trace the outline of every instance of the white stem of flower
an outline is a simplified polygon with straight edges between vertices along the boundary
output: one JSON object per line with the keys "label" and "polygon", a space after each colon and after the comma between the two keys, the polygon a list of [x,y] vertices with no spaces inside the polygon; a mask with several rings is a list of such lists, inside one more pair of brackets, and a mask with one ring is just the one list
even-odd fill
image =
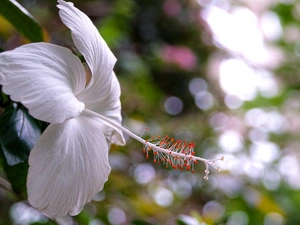
{"label": "white stem of flower", "polygon": [[99,114],[87,109],[84,109],[85,111],[91,115],[95,116],[99,118],[105,122],[110,126],[114,128],[122,130],[122,131],[138,141],[144,144],[146,144],[146,141],[133,133],[128,130],[119,124],[104,116],[100,114]]}

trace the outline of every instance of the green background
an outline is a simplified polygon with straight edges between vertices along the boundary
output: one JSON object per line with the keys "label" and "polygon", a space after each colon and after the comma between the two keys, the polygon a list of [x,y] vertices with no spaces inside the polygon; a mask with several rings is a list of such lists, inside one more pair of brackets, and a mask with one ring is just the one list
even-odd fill
{"label": "green background", "polygon": [[[122,91],[121,99],[122,105],[123,125],[139,135],[148,126],[148,131],[144,133],[143,138],[160,135],[167,135],[176,139],[182,139],[196,144],[196,155],[207,158],[224,155],[226,160],[217,164],[223,169],[220,173],[212,168],[208,182],[203,179],[205,166],[200,163],[195,166],[195,173],[175,171],[153,163],[151,159],[146,160],[142,152],[143,145],[128,138],[126,147],[112,146],[110,152],[110,162],[112,170],[103,190],[84,209],[78,216],[60,219],[60,224],[125,224],[146,225],[150,224],[227,225],[293,225],[300,224],[300,186],[299,141],[300,90],[299,61],[299,49],[300,1],[280,1],[268,5],[266,0],[249,5],[249,1],[143,0],[107,0],[105,1],[74,1],[74,5],[89,16],[118,59],[115,69]],[[0,121],[1,158],[0,163],[0,225],[17,224],[56,224],[53,220],[30,208],[26,200],[25,182],[28,164],[26,160],[30,150],[47,124],[34,120],[22,105],[11,102],[3,93],[0,100],[2,115]],[[235,52],[218,44],[209,26],[201,15],[215,4],[231,12],[240,7],[250,10],[259,18],[267,12],[276,13],[280,21],[282,32],[280,37],[275,40],[264,39],[266,44],[275,48],[282,54],[281,60],[268,67],[250,62]],[[0,0],[0,51],[9,50],[29,42],[46,41],[74,49],[69,30],[60,21],[55,0],[24,0],[18,2],[34,16],[35,20],[25,15],[7,0]],[[242,60],[255,71],[269,71],[280,88],[276,95],[270,97],[258,91],[255,98],[243,102],[240,106],[233,109],[226,104],[226,94],[222,88],[216,73],[222,60],[231,58]],[[255,157],[253,146],[260,145],[260,152],[267,150],[257,140],[262,134],[264,141],[272,145],[278,150],[276,159],[269,161]],[[240,141],[239,150],[230,152],[236,143],[227,139],[225,148],[220,142],[225,133],[234,130]],[[197,88],[203,89],[208,97],[194,96],[191,91],[191,82],[198,78]],[[254,112],[259,112],[254,119],[255,126],[246,119]],[[26,124],[26,130],[20,133],[18,129],[20,124]],[[9,188],[8,180],[12,183],[14,191]],[[278,126],[279,121],[284,121],[283,126]],[[22,146],[13,146],[17,141]],[[255,140],[252,135],[258,132]],[[264,166],[254,167],[257,163]],[[244,46],[251,45],[245,41]],[[212,101],[212,105],[204,103]],[[278,125],[271,129],[272,124]]]}

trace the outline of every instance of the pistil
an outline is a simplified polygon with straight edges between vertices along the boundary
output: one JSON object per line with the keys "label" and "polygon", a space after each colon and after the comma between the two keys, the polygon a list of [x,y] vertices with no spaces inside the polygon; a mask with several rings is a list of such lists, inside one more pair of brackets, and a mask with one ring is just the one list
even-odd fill
{"label": "pistil", "polygon": [[143,151],[146,155],[146,159],[149,159],[149,153],[152,152],[154,157],[153,162],[156,163],[163,163],[168,169],[169,165],[174,169],[185,170],[190,170],[194,173],[194,164],[198,164],[198,161],[202,161],[205,165],[205,174],[204,179],[208,180],[209,170],[209,166],[214,167],[217,171],[221,171],[221,169],[215,165],[215,162],[220,160],[223,161],[224,157],[216,159],[206,159],[196,156],[194,151],[195,143],[186,143],[186,141],[177,140],[176,142],[172,137],[165,136],[158,141],[159,137],[153,137],[147,140],[145,140],[130,131],[114,121],[102,115],[87,109],[84,110],[91,115],[99,118],[113,128],[121,130],[128,135],[134,139],[138,141],[144,145]]}

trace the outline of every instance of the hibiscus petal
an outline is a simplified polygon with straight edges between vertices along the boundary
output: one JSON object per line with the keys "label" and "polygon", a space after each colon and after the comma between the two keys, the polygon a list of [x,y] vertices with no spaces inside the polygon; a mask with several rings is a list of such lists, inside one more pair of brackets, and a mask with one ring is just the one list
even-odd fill
{"label": "hibiscus petal", "polygon": [[29,172],[27,181],[28,199],[32,206],[49,215],[54,216],[63,216],[67,214],[74,215],[78,214],[82,209],[84,204],[88,202],[102,189],[104,184],[107,180],[110,172],[110,167],[108,163],[108,150],[110,146],[106,138],[108,132],[101,121],[87,115],[83,112],[79,117],[66,121],[61,124],[51,124],[44,132],[34,148],[31,152],[29,160]]}
{"label": "hibiscus petal", "polygon": [[[121,113],[120,92],[120,86],[118,81],[114,73],[113,73],[112,77],[113,77],[111,84],[111,87],[109,95],[105,98],[97,102],[92,102],[91,104],[88,100],[90,99],[85,99],[85,96],[80,95],[79,94],[78,99],[84,101],[85,103],[86,108],[95,112],[99,114],[103,115],[112,120],[115,122],[119,123],[121,126],[122,118]],[[119,145],[125,145],[125,142],[122,131],[118,129],[114,128],[113,127],[112,139],[112,143]],[[111,127],[107,126],[107,129],[112,129]]]}
{"label": "hibiscus petal", "polygon": [[82,111],[85,105],[74,96],[79,93],[84,89],[86,81],[86,77],[83,65],[77,57],[73,55],[71,51],[62,47],[47,43],[33,43],[22,46],[11,51],[7,51],[0,54],[0,84],[3,85],[3,91],[10,96],[12,100],[21,102],[29,109],[29,113],[35,118],[52,123],[61,123],[67,119],[77,117]]}
{"label": "hibiscus petal", "polygon": [[90,101],[98,101],[104,98],[109,94],[110,90],[110,85],[112,77],[111,75],[116,59],[92,22],[86,15],[75,7],[74,7],[73,3],[60,0],[58,0],[59,4],[56,6],[60,9],[59,14],[63,23],[72,31],[72,37],[75,45],[80,52],[84,57],[91,71],[92,75],[91,79],[89,83],[86,88],[85,94],[89,97]]}

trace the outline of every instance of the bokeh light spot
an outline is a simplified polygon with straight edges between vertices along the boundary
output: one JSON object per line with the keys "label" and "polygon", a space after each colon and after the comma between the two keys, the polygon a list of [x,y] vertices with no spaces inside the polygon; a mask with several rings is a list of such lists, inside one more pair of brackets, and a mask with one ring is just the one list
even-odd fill
{"label": "bokeh light spot", "polygon": [[126,221],[126,216],[125,212],[121,209],[116,207],[112,208],[111,208],[108,213],[108,219],[111,224],[116,225],[120,225],[125,223]]}
{"label": "bokeh light spot", "polygon": [[297,158],[291,155],[288,155],[281,158],[280,157],[279,166],[278,164],[279,171],[283,178],[291,187],[295,189],[299,189],[300,187],[300,176],[299,178],[300,170],[300,166],[298,161]]}
{"label": "bokeh light spot", "polygon": [[253,108],[248,111],[245,115],[245,120],[248,125],[252,127],[263,128],[267,131],[270,132],[277,133],[281,133],[285,131],[287,129],[288,125],[285,116],[280,113],[276,110],[266,111],[260,108]]}
{"label": "bokeh light spot", "polygon": [[100,219],[94,218],[90,220],[89,225],[105,225]]}
{"label": "bokeh light spot", "polygon": [[264,142],[260,142],[252,145],[250,148],[251,157],[255,160],[257,160],[266,163],[270,163],[277,159],[279,156],[279,148],[277,144],[271,142],[265,141]]}
{"label": "bokeh light spot", "polygon": [[236,96],[242,100],[253,100],[256,95],[257,77],[253,70],[245,63],[241,60],[237,59],[226,59],[228,60],[223,60],[219,68],[220,72],[220,84],[223,90],[227,93]]}
{"label": "bokeh light spot", "polygon": [[164,187],[160,187],[160,186],[156,188],[151,193],[156,203],[161,206],[165,207],[169,206],[173,203],[174,197],[173,193],[168,189]]}
{"label": "bokeh light spot", "polygon": [[254,128],[249,131],[249,135],[248,135],[250,140],[254,143],[256,143],[266,141],[268,140],[268,136],[269,136],[265,129],[261,128]]}
{"label": "bokeh light spot", "polygon": [[258,89],[262,96],[266,97],[267,98],[271,98],[277,96],[279,93],[279,87],[276,80],[275,81],[274,75],[270,71],[264,70],[257,70],[256,72],[258,76]]}
{"label": "bokeh light spot", "polygon": [[141,184],[146,184],[153,180],[155,178],[156,174],[154,169],[152,165],[146,164],[140,164],[136,166],[134,172],[134,177],[137,182]]}
{"label": "bokeh light spot", "polygon": [[195,102],[198,107],[199,108],[203,110],[207,110],[211,108],[213,106],[214,102],[213,96],[208,92],[204,91],[200,93],[199,92],[197,96],[195,96]]}
{"label": "bokeh light spot", "polygon": [[243,104],[244,103],[241,99],[234,95],[226,94],[225,97],[224,101],[227,107],[230,109],[234,110],[240,108]]}
{"label": "bokeh light spot", "polygon": [[191,93],[193,96],[197,96],[200,93],[204,91],[207,91],[207,82],[204,80],[200,78],[193,78],[189,83],[189,89]]}
{"label": "bokeh light spot", "polygon": [[210,124],[214,129],[218,131],[221,130],[225,129],[225,128],[228,124],[229,120],[228,116],[224,113],[219,112],[214,114],[213,114],[210,119]]}
{"label": "bokeh light spot", "polygon": [[216,220],[222,216],[224,212],[224,207],[219,203],[215,201],[210,201],[206,203],[203,208],[203,215],[205,218],[209,218],[215,220]]}
{"label": "bokeh light spot", "polygon": [[281,177],[277,171],[275,170],[269,169],[265,174],[263,178],[263,183],[266,188],[273,191],[278,189],[280,185]]}
{"label": "bokeh light spot", "polygon": [[105,195],[105,190],[102,190],[94,196],[93,200],[97,202],[103,201],[105,199],[106,193]]}
{"label": "bokeh light spot", "polygon": [[270,212],[272,213],[269,213],[265,216],[264,221],[264,225],[283,225],[285,224],[285,220],[282,215],[279,214],[274,212]]}
{"label": "bokeh light spot", "polygon": [[10,215],[14,224],[18,224],[27,225],[31,224],[35,222],[40,222],[44,223],[49,220],[48,219],[36,209],[35,209],[28,205],[23,202],[19,202],[12,205],[12,206],[10,209]]}
{"label": "bokeh light spot", "polygon": [[229,218],[227,222],[227,225],[247,225],[249,220],[248,216],[245,212],[241,211],[236,211],[232,213]]}
{"label": "bokeh light spot", "polygon": [[219,145],[224,151],[232,153],[235,152],[240,151],[243,147],[244,146],[242,137],[241,136],[239,133],[233,130],[227,130],[219,137],[219,141],[218,143]]}
{"label": "bokeh light spot", "polygon": [[171,115],[177,115],[181,113],[183,109],[183,102],[177,97],[172,96],[172,97],[167,98],[164,103],[164,108],[167,113]]}
{"label": "bokeh light spot", "polygon": [[275,12],[269,11],[265,11],[261,16],[260,21],[263,33],[268,40],[273,41],[278,40],[282,35],[282,29],[279,17],[278,16]]}
{"label": "bokeh light spot", "polygon": [[173,191],[175,192],[178,197],[182,199],[186,199],[186,198],[190,197],[190,196],[192,192],[192,187],[190,183],[184,179],[180,179],[175,182],[174,183],[172,186]]}

